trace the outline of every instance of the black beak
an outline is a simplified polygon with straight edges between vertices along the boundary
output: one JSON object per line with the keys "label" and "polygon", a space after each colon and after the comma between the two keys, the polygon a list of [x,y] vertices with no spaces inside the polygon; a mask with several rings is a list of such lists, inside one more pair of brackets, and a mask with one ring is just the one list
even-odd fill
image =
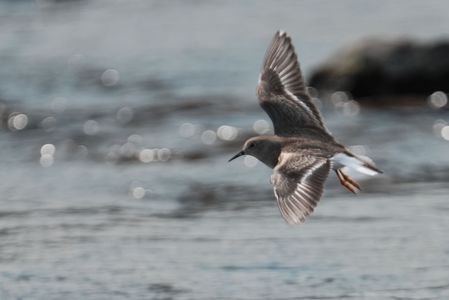
{"label": "black beak", "polygon": [[229,162],[243,155],[245,155],[245,152],[243,151],[241,151],[238,153],[230,159],[229,159],[228,163]]}

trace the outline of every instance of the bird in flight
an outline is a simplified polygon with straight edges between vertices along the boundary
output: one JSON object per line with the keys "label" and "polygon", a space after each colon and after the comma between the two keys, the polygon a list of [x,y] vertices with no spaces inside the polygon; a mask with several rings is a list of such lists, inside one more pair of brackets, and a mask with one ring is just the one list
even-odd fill
{"label": "bird in flight", "polygon": [[245,142],[241,151],[232,157],[229,161],[243,155],[250,155],[255,157],[273,170],[271,178],[280,213],[287,223],[295,224],[304,222],[306,217],[312,213],[322,195],[324,183],[332,169],[336,174],[341,184],[354,194],[360,190],[359,184],[344,172],[342,168],[347,167],[368,175],[383,173],[371,163],[366,161],[352,153],[343,145],[337,142],[324,125],[319,112],[307,91],[295,51],[290,38],[285,32],[277,31],[266,53],[257,88],[257,94],[260,105],[269,116],[273,123],[275,135],[271,135],[252,137]]}

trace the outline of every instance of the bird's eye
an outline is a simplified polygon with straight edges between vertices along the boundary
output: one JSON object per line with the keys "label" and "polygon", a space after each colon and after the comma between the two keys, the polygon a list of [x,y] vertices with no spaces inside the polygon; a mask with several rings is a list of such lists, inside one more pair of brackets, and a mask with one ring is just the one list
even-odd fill
{"label": "bird's eye", "polygon": [[255,145],[255,143],[250,143],[249,148],[253,148]]}

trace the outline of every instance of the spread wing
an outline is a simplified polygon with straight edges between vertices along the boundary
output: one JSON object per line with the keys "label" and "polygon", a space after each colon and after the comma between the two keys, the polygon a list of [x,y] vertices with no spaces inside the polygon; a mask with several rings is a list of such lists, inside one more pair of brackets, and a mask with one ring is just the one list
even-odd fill
{"label": "spread wing", "polygon": [[306,217],[311,214],[322,196],[324,183],[329,173],[331,166],[328,159],[312,156],[289,153],[284,153],[280,155],[279,163],[274,170],[272,177],[272,183],[274,187],[274,191],[281,214],[287,223],[291,224],[295,224],[304,222]]}
{"label": "spread wing", "polygon": [[266,112],[273,122],[275,134],[280,135],[288,135],[293,134],[300,128],[317,128],[326,131],[321,119],[319,112],[315,106],[306,90],[305,84],[300,69],[296,53],[291,42],[291,38],[284,32],[277,31],[266,53],[261,74],[257,88],[257,93],[261,106]]}

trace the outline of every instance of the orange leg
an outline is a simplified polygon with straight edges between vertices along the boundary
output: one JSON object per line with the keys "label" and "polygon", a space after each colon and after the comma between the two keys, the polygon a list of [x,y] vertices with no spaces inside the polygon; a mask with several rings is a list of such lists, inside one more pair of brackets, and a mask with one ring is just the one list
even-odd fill
{"label": "orange leg", "polygon": [[347,175],[340,169],[338,169],[335,171],[338,177],[341,184],[347,189],[353,193],[356,193],[360,191],[361,189],[360,185],[355,181]]}

